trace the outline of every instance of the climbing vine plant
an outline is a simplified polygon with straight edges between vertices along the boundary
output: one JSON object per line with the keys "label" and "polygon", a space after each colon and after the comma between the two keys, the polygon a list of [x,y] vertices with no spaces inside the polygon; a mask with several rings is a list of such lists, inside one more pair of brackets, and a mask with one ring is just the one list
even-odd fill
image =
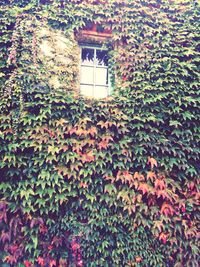
{"label": "climbing vine plant", "polygon": [[[0,1],[0,93],[0,159],[1,191],[0,212],[1,242],[0,263],[2,267],[64,266],[198,266],[199,256],[197,239],[198,235],[199,175],[199,154],[199,113],[199,20],[200,11],[198,1],[162,0],[140,1],[91,0],[79,1],[22,1]],[[92,21],[106,29],[112,27],[112,39],[106,44],[110,50],[110,68],[115,78],[115,91],[110,99],[100,100],[84,99],[73,92],[78,79],[76,57],[76,41],[72,35]],[[62,35],[67,37],[72,51],[68,65],[64,67],[55,56],[55,67],[51,70],[52,54],[47,67],[41,56],[41,42],[53,43],[54,52],[57,48],[56,39]],[[64,78],[65,86],[60,89],[48,81],[57,74]]]}

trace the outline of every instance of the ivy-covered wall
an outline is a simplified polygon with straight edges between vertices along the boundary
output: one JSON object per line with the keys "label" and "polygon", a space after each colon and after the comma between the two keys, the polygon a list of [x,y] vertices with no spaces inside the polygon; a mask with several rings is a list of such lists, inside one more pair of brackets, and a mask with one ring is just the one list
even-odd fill
{"label": "ivy-covered wall", "polygon": [[[2,267],[23,266],[120,266],[198,266],[199,259],[198,244],[199,166],[199,124],[199,19],[200,11],[198,2],[164,0],[140,1],[29,1],[1,1],[0,14],[0,93],[0,155],[1,199],[0,203],[1,251],[0,263]],[[85,99],[76,94],[79,82],[77,64],[79,53],[72,35],[86,24],[94,21],[106,28],[112,26],[112,39],[106,44],[110,52],[109,65],[116,79],[115,90],[111,98],[102,100]]]}

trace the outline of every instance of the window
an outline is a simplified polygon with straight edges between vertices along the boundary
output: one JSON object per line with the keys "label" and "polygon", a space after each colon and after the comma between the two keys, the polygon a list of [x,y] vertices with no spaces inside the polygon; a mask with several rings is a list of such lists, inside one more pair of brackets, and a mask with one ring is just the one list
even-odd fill
{"label": "window", "polygon": [[108,55],[107,51],[98,47],[86,46],[82,46],[81,49],[81,66],[80,89],[80,93],[85,96],[97,98],[103,98],[107,97],[110,93],[109,91],[110,87],[108,68]]}

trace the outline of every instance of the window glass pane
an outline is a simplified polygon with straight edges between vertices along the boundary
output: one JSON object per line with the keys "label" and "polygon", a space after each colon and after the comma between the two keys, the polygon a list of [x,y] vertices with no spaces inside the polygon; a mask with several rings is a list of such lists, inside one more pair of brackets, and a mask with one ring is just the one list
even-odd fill
{"label": "window glass pane", "polygon": [[81,85],[80,90],[81,94],[85,96],[93,96],[93,89],[94,89],[93,85]]}
{"label": "window glass pane", "polygon": [[82,64],[87,65],[93,65],[94,63],[94,49],[88,48],[82,48]]}
{"label": "window glass pane", "polygon": [[88,84],[93,84],[94,82],[94,77],[93,72],[94,74],[94,69],[93,67],[81,66],[81,83]]}
{"label": "window glass pane", "polygon": [[108,90],[109,92],[108,83],[108,55],[107,51],[92,47],[86,48],[88,47],[82,47],[81,57],[82,57],[81,65],[80,82],[81,82],[80,89],[80,93],[85,96],[99,98],[104,98],[108,96]]}
{"label": "window glass pane", "polygon": [[107,85],[108,83],[108,72],[107,68],[96,68],[95,75],[95,84],[98,85]]}
{"label": "window glass pane", "polygon": [[104,86],[95,86],[94,90],[94,94],[93,96],[97,98],[104,98],[108,96],[108,87]]}
{"label": "window glass pane", "polygon": [[107,51],[101,50],[96,50],[96,57],[97,65],[104,66],[108,66],[108,56]]}

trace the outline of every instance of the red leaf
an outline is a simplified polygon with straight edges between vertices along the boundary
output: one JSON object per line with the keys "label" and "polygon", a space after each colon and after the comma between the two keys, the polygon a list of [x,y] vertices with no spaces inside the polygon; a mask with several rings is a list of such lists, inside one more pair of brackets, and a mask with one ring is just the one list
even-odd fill
{"label": "red leaf", "polygon": [[151,171],[150,170],[147,174],[147,179],[150,179],[151,181],[155,180],[153,179],[157,177],[156,176],[155,172]]}
{"label": "red leaf", "polygon": [[40,216],[37,220],[39,224],[44,224],[44,222],[42,218]]}
{"label": "red leaf", "polygon": [[135,179],[139,179],[140,175],[139,172],[135,172],[133,178]]}
{"label": "red leaf", "polygon": [[7,202],[3,201],[0,201],[0,210],[5,210],[7,206]]}
{"label": "red leaf", "polygon": [[186,208],[184,207],[182,207],[181,210],[184,214],[186,212]]}
{"label": "red leaf", "polygon": [[32,265],[32,263],[30,261],[26,260],[24,262],[25,267],[31,267]]}
{"label": "red leaf", "polygon": [[71,245],[73,251],[80,249],[80,244],[79,244],[76,242],[72,242]]}
{"label": "red leaf", "polygon": [[108,146],[108,141],[104,141],[106,140],[102,141],[98,144],[98,146],[100,150],[103,149],[107,148]]}
{"label": "red leaf", "polygon": [[5,261],[8,263],[12,264],[17,263],[17,258],[16,257],[12,255],[9,255],[5,257],[4,260]]}
{"label": "red leaf", "polygon": [[125,181],[129,182],[130,184],[133,180],[133,175],[131,174],[127,171],[123,171],[123,173],[122,174],[125,179]]}
{"label": "red leaf", "polygon": [[165,190],[158,190],[156,193],[156,194],[158,198],[161,197],[164,199],[169,199],[170,200],[171,199],[168,194]]}
{"label": "red leaf", "polygon": [[151,196],[148,200],[148,206],[151,206],[156,204],[156,201],[155,196]]}
{"label": "red leaf", "polygon": [[188,183],[187,187],[191,190],[193,190],[194,186],[195,188],[195,183],[191,181],[191,182]]}
{"label": "red leaf", "polygon": [[82,267],[83,265],[83,261],[81,260],[80,259],[77,263],[77,267]]}
{"label": "red leaf", "polygon": [[174,214],[174,210],[172,206],[171,205],[167,203],[163,203],[162,207],[161,208],[161,213],[167,216],[169,215],[173,215]]}
{"label": "red leaf", "polygon": [[138,257],[135,258],[136,263],[138,263],[142,261],[142,258],[138,256]]}
{"label": "red leaf", "polygon": [[122,81],[127,81],[127,78],[124,74],[122,78],[124,80]]}
{"label": "red leaf", "polygon": [[62,245],[62,237],[60,237],[54,236],[52,242],[51,241],[52,245],[56,245],[54,246],[58,247]]}
{"label": "red leaf", "polygon": [[94,156],[92,151],[89,152],[85,154],[82,154],[81,156],[81,160],[83,163],[88,162],[94,161],[95,160],[95,156]]}
{"label": "red leaf", "polygon": [[36,220],[34,219],[32,219],[30,225],[31,230],[35,225],[36,224]]}
{"label": "red leaf", "polygon": [[139,180],[140,181],[144,181],[145,180],[144,175],[140,174],[139,172],[135,172],[133,176],[133,178]]}
{"label": "red leaf", "polygon": [[159,236],[159,240],[163,242],[163,244],[166,244],[168,236],[169,235],[165,233],[161,233]]}
{"label": "red leaf", "polygon": [[47,229],[46,225],[42,224],[40,224],[39,229],[40,233],[44,234],[48,232],[48,227]]}
{"label": "red leaf", "polygon": [[158,189],[162,190],[166,188],[165,182],[163,180],[157,179],[156,179],[154,185],[155,183],[155,188]]}
{"label": "red leaf", "polygon": [[112,184],[113,182],[114,184],[115,178],[114,177],[105,175],[102,177],[106,180],[110,180]]}
{"label": "red leaf", "polygon": [[44,266],[45,264],[44,258],[40,257],[38,257],[37,261],[40,266]]}
{"label": "red leaf", "polygon": [[66,145],[63,145],[62,148],[63,152],[65,152],[70,148]]}
{"label": "red leaf", "polygon": [[50,252],[53,248],[53,246],[51,245],[50,246],[49,244],[48,249]]}
{"label": "red leaf", "polygon": [[49,267],[57,266],[56,265],[56,260],[52,259],[51,261],[50,259]]}
{"label": "red leaf", "polygon": [[154,166],[157,167],[157,161],[152,157],[148,157],[147,165],[148,164],[150,164],[151,168],[152,170]]}
{"label": "red leaf", "polygon": [[15,244],[13,244],[9,246],[9,250],[11,254],[16,254],[14,253],[18,250],[19,246]]}
{"label": "red leaf", "polygon": [[138,188],[138,190],[141,190],[143,195],[149,191],[149,187],[147,183],[141,183]]}
{"label": "red leaf", "polygon": [[154,228],[157,228],[159,231],[160,233],[162,231],[163,227],[164,226],[162,221],[155,221],[154,224]]}
{"label": "red leaf", "polygon": [[91,135],[93,138],[96,133],[97,135],[97,131],[96,127],[91,127],[89,130],[90,135]]}
{"label": "red leaf", "polygon": [[10,128],[3,131],[4,134],[13,133],[13,130]]}
{"label": "red leaf", "polygon": [[2,231],[0,239],[4,244],[6,241],[10,241],[10,237],[11,239],[10,234],[9,232]]}
{"label": "red leaf", "polygon": [[82,188],[88,188],[88,184],[84,182],[80,182],[79,186]]}

